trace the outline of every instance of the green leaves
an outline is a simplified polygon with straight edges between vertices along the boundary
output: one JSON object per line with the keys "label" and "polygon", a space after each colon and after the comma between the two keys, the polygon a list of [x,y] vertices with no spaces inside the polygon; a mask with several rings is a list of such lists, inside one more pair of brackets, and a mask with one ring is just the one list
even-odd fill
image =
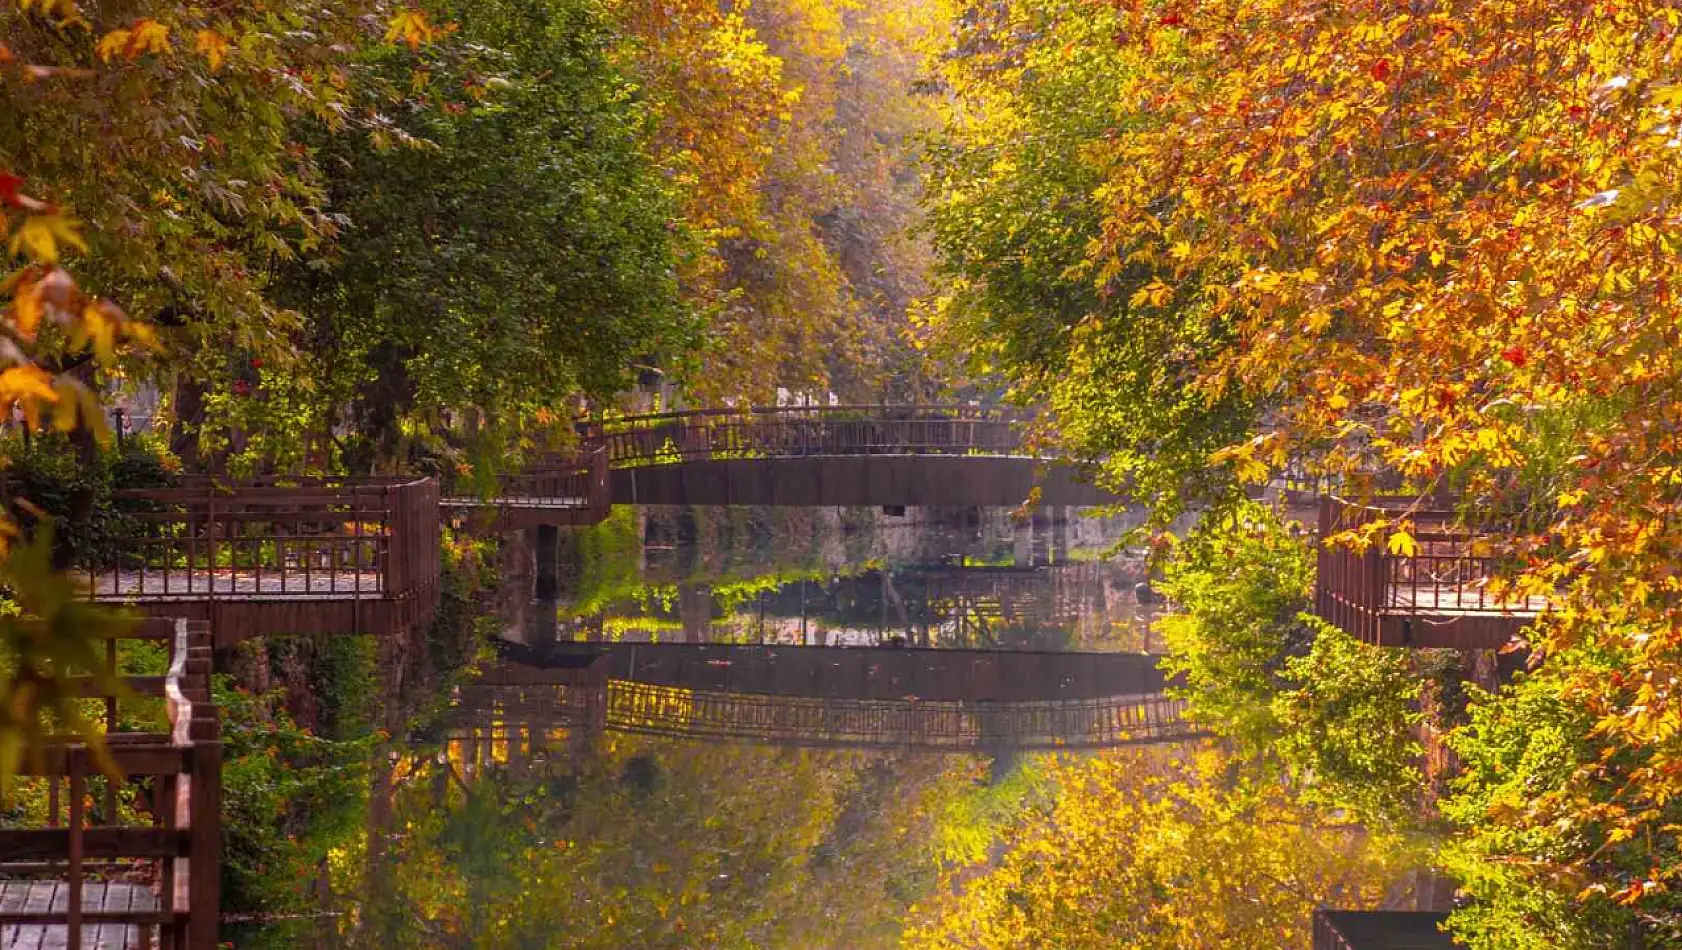
{"label": "green leaves", "polygon": [[126,687],[106,669],[101,643],[127,629],[129,619],[80,599],[69,577],[53,567],[52,529],[43,526],[28,543],[12,545],[0,565],[0,580],[13,596],[0,620],[0,797],[9,791],[11,780],[23,763],[41,754],[50,736],[78,736],[94,750],[103,768],[103,727],[85,720],[77,706],[84,693],[73,686],[70,677],[85,677],[96,694],[127,695]]}

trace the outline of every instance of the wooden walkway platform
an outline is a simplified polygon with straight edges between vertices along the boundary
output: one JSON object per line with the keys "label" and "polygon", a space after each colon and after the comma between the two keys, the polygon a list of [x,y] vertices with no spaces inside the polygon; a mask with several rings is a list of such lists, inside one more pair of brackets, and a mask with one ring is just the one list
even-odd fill
{"label": "wooden walkway platform", "polygon": [[197,475],[172,488],[118,491],[120,536],[113,540],[117,556],[81,565],[83,589],[92,601],[127,605],[154,617],[182,617],[210,624],[220,646],[258,635],[328,633],[393,633],[431,620],[438,602],[441,518],[437,482],[423,478],[274,478],[232,482]]}
{"label": "wooden walkway platform", "polygon": [[[156,893],[148,886],[123,883],[88,883],[83,884],[81,904],[84,920],[79,950],[138,950],[148,945],[137,923],[93,923],[108,914],[127,916],[134,914],[156,915],[161,908]],[[14,918],[34,914],[63,916],[68,908],[70,885],[65,881],[0,880],[0,913]],[[0,924],[0,950],[78,950],[69,946],[67,924],[28,923]]]}
{"label": "wooden walkway platform", "polygon": [[490,518],[499,530],[514,530],[543,526],[586,526],[599,523],[609,516],[612,506],[607,448],[597,443],[574,455],[543,459],[519,471],[498,475],[489,491],[473,491],[473,486],[454,482],[446,486],[442,503],[445,509],[455,514]]}
{"label": "wooden walkway platform", "polygon": [[1328,496],[1321,499],[1318,528],[1320,538],[1359,528],[1376,520],[1404,518],[1413,524],[1414,549],[1406,553],[1392,552],[1380,539],[1363,551],[1319,545],[1314,610],[1318,617],[1371,645],[1422,648],[1499,649],[1547,608],[1548,598],[1541,596],[1495,597],[1489,584],[1511,568],[1511,543],[1496,530],[1474,532],[1457,525],[1457,513],[1393,498],[1374,505],[1353,504]]}

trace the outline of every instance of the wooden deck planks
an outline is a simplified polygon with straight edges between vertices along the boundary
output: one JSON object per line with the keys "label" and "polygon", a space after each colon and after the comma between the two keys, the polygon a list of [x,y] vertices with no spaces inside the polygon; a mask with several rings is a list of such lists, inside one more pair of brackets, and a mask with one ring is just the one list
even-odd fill
{"label": "wooden deck planks", "polygon": [[453,508],[519,508],[542,509],[587,509],[590,505],[590,499],[586,497],[554,497],[520,496],[495,496],[487,498],[472,496],[446,498],[442,500],[443,506]]}
{"label": "wooden deck planks", "polygon": [[133,599],[199,601],[210,597],[258,599],[301,597],[316,598],[367,596],[383,596],[383,575],[380,571],[326,570],[305,571],[301,568],[289,568],[284,573],[278,569],[259,572],[247,570],[189,571],[185,569],[103,572],[93,576],[91,584],[93,598],[97,600],[124,600]]}
{"label": "wooden deck planks", "polygon": [[1498,600],[1488,595],[1482,586],[1469,585],[1456,587],[1433,587],[1413,588],[1398,586],[1391,588],[1389,612],[1425,615],[1493,614],[1523,618],[1533,618],[1541,613],[1549,603],[1548,598],[1535,595],[1508,600]]}
{"label": "wooden deck planks", "polygon": [[[62,881],[0,881],[0,913],[63,913],[66,909],[69,887]],[[87,882],[83,887],[83,910],[93,912],[157,911],[159,902],[149,887],[134,884]],[[69,950],[66,926],[59,924],[0,924],[0,950]],[[84,924],[81,950],[127,950],[144,946],[140,926],[132,924]]]}

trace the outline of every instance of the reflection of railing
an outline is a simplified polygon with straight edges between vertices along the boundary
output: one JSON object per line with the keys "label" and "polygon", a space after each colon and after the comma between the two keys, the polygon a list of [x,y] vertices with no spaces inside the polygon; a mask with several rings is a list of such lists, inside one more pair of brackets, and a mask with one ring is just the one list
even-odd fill
{"label": "reflection of railing", "polygon": [[757,408],[745,410],[702,410],[634,417],[592,423],[586,427],[586,441],[606,447],[611,467],[620,468],[714,459],[889,455],[965,455],[1016,456],[1024,452],[1020,418],[1005,410],[963,406],[871,406]]}
{"label": "reflection of railing", "polygon": [[1001,746],[1021,748],[1085,748],[1186,740],[1197,734],[1183,720],[1184,703],[1158,694],[1087,700],[1015,703],[937,703],[910,701],[825,699],[709,692],[612,680],[608,688],[607,729],[705,739],[730,739],[814,746],[881,746],[962,750]]}
{"label": "reflection of railing", "polygon": [[467,484],[452,485],[444,501],[446,507],[461,510],[495,510],[508,527],[523,527],[534,524],[574,525],[599,523],[611,513],[611,496],[607,450],[598,445],[570,457],[545,459],[515,472],[499,474],[489,495]]}
{"label": "reflection of railing", "polygon": [[1159,694],[1035,702],[925,702],[914,700],[859,700],[717,692],[610,679],[602,689],[575,683],[522,683],[480,684],[458,690],[454,726],[492,730],[484,734],[511,735],[519,725],[538,735],[555,726],[593,729],[598,721],[606,730],[709,740],[737,740],[801,746],[912,748],[958,751],[1003,747],[1031,749],[1090,748],[1189,740],[1202,734],[1183,720],[1184,703]]}
{"label": "reflection of railing", "polygon": [[[48,827],[0,831],[0,947],[155,946],[213,950],[217,945],[220,836],[219,817],[221,751],[218,719],[209,698],[210,642],[208,633],[179,620],[150,620],[121,639],[164,642],[169,658],[165,677],[123,677],[124,688],[137,697],[163,697],[170,729],[162,733],[117,733],[117,698],[94,689],[95,679],[76,678],[86,697],[104,700],[107,753],[122,777],[114,780],[100,773],[93,753],[76,739],[59,739],[46,746],[38,760],[23,762],[21,781],[45,784]],[[116,674],[117,641],[107,640],[104,674]],[[146,824],[124,824],[119,818],[130,809],[141,814]]]}
{"label": "reflection of railing", "polygon": [[1380,645],[1497,647],[1544,609],[1545,597],[1494,597],[1488,585],[1510,565],[1511,549],[1494,534],[1458,528],[1455,513],[1438,508],[1362,506],[1329,497],[1322,499],[1319,523],[1320,537],[1360,528],[1378,519],[1406,519],[1412,526],[1410,541],[1392,548],[1382,535],[1364,550],[1322,544],[1319,552],[1315,610],[1322,619],[1367,642]]}
{"label": "reflection of railing", "polygon": [[439,567],[437,488],[432,480],[322,479],[220,483],[200,477],[181,487],[117,491],[120,555],[85,569],[94,599],[136,602],[208,600],[221,597],[350,598],[400,599],[435,585]]}

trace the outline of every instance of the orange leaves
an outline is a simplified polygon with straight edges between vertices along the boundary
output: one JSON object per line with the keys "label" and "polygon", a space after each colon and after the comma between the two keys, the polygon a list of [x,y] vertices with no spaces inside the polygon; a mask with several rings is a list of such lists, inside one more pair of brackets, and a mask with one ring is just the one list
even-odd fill
{"label": "orange leaves", "polygon": [[414,8],[410,8],[397,13],[390,18],[385,36],[385,42],[405,42],[412,50],[416,50],[424,43],[429,43],[446,31],[433,25],[426,13]]}
{"label": "orange leaves", "polygon": [[78,25],[87,25],[75,0],[14,0],[19,10],[25,13],[36,13],[51,18],[61,26]]}
{"label": "orange leaves", "polygon": [[[92,394],[76,381],[50,374],[39,358],[90,350],[101,364],[110,364],[124,342],[147,348],[154,341],[149,327],[130,321],[114,303],[85,294],[59,262],[65,246],[87,251],[76,222],[46,203],[25,195],[21,178],[0,171],[0,236],[5,236],[8,255],[25,259],[23,265],[0,282],[0,294],[11,298],[0,312],[4,330],[0,337],[0,413],[7,414],[21,406],[27,425],[38,426],[44,406],[59,406],[52,416],[54,424],[68,429],[82,420],[97,428],[103,424]],[[41,330],[46,324],[56,328],[47,353],[28,352],[44,346]],[[5,209],[25,212],[20,220],[5,214]]]}
{"label": "orange leaves", "polygon": [[143,18],[134,22],[129,28],[112,30],[102,37],[96,47],[96,52],[100,59],[108,62],[114,57],[119,55],[128,60],[133,60],[144,54],[162,54],[170,51],[169,28],[163,24],[150,18]]}
{"label": "orange leaves", "polygon": [[213,72],[218,70],[225,61],[230,44],[228,40],[220,33],[214,30],[205,29],[197,31],[194,42],[194,51],[204,56]]}

